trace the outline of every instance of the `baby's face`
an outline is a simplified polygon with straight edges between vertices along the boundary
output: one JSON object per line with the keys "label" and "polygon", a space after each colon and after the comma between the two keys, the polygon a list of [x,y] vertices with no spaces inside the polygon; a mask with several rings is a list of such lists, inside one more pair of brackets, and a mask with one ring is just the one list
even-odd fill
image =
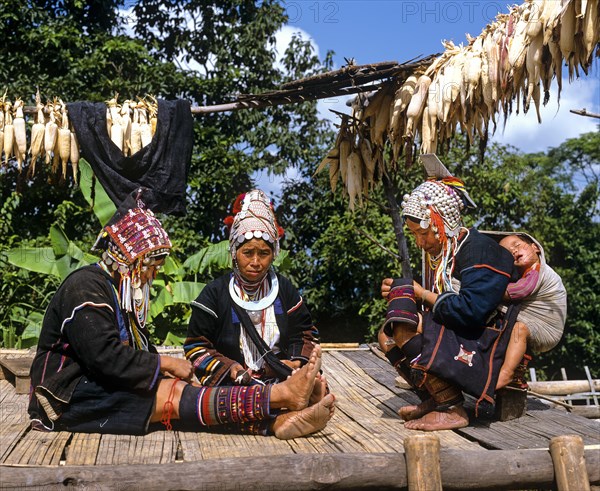
{"label": "baby's face", "polygon": [[508,250],[513,256],[515,266],[522,270],[525,270],[539,261],[539,247],[535,244],[529,244],[524,240],[517,236],[512,235],[507,237],[506,237],[500,241],[500,245]]}

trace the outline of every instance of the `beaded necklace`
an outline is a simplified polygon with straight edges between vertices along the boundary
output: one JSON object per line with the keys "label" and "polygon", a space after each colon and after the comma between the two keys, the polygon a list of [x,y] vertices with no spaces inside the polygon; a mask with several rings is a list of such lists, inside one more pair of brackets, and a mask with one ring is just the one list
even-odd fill
{"label": "beaded necklace", "polygon": [[[260,311],[272,305],[278,294],[279,286],[277,277],[274,271],[270,269],[269,274],[256,282],[249,282],[243,279],[241,275],[235,270],[231,278],[229,288],[230,295],[233,301],[238,305],[248,311]],[[270,280],[270,288],[269,285],[269,278]]]}
{"label": "beaded necklace", "polygon": [[[149,285],[145,284],[142,288],[143,294],[143,302],[134,301],[134,316],[131,311],[127,312],[129,321],[127,326],[130,339],[136,349],[148,351],[148,339],[138,327],[143,328],[145,325],[147,313],[149,290]],[[123,298],[123,286],[122,275],[119,269],[114,269],[106,264],[104,260],[100,260],[97,264],[100,268],[112,277],[114,277],[114,272],[117,271],[120,278],[118,290],[113,283],[112,285],[119,303],[117,309],[121,307],[127,311]],[[131,297],[131,293],[128,293],[128,297]]]}
{"label": "beaded necklace", "polygon": [[[460,227],[457,234],[452,237],[444,243],[442,253],[436,258],[430,258],[429,266],[434,272],[434,286],[436,293],[442,293],[447,291],[456,292],[452,282],[452,276],[455,265],[455,258],[463,244],[465,243],[469,235],[469,230],[464,227]],[[462,232],[464,232],[464,236],[459,240]]]}
{"label": "beaded necklace", "polygon": [[[274,317],[273,304],[278,295],[279,289],[278,279],[272,268],[261,280],[254,282],[245,281],[234,267],[234,272],[230,281],[229,290],[232,301],[241,307],[245,309],[251,321],[267,345],[272,348],[279,338],[279,330]],[[263,356],[251,340],[247,332],[243,328],[240,333],[240,345],[246,365],[253,371],[259,371],[264,365]]]}

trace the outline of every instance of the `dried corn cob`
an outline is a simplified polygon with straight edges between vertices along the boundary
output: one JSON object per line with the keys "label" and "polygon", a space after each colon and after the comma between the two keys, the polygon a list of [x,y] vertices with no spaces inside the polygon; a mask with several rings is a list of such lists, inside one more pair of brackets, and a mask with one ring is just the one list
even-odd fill
{"label": "dried corn cob", "polygon": [[61,102],[62,107],[61,120],[61,126],[58,131],[58,151],[61,163],[62,171],[62,178],[66,180],[67,174],[67,168],[71,153],[71,132],[69,128],[69,123],[67,110],[65,105]]}
{"label": "dried corn cob", "polygon": [[143,101],[138,103],[140,131],[140,134],[142,147],[146,147],[150,143],[152,139],[152,131],[148,119],[147,104]]}
{"label": "dried corn cob", "polygon": [[80,154],[78,142],[73,128],[71,126],[70,137],[70,152],[69,159],[71,163],[72,168],[72,172],[75,185],[77,185],[79,181],[78,176],[78,170],[79,166]]}
{"label": "dried corn cob", "polygon": [[123,129],[123,151],[126,156],[133,154],[131,149],[132,145],[131,143],[132,125],[130,110],[130,104],[134,101],[126,100],[123,104],[120,111],[121,122]]}
{"label": "dried corn cob", "polygon": [[131,147],[131,153],[132,155],[138,152],[142,147],[140,120],[138,104],[134,100],[129,104],[133,111],[133,117],[131,127],[131,137],[130,141]]}
{"label": "dried corn cob", "polygon": [[49,165],[52,161],[54,149],[57,140],[58,132],[58,126],[56,122],[56,114],[54,108],[55,107],[54,103],[49,103],[47,104],[49,115],[49,120],[45,123],[44,146],[44,151],[46,158],[46,164]]}
{"label": "dried corn cob", "polygon": [[428,98],[428,92],[431,82],[431,78],[426,75],[422,75],[418,80],[415,91],[407,108],[407,123],[405,135],[409,138],[412,138],[414,128],[418,124],[421,117]]}
{"label": "dried corn cob", "polygon": [[123,151],[123,127],[121,121],[120,108],[117,103],[117,94],[115,97],[106,102],[110,113],[110,119],[111,123],[110,130],[109,134],[112,142],[119,148],[119,150]]}
{"label": "dried corn cob", "polygon": [[36,106],[37,110],[35,119],[31,131],[31,140],[29,152],[31,156],[31,164],[29,174],[30,178],[35,175],[37,161],[39,157],[43,156],[44,148],[44,139],[45,125],[44,106],[41,102],[39,90],[36,95]]}
{"label": "dried corn cob", "polygon": [[20,98],[16,98],[13,111],[14,109],[15,116],[13,121],[14,135],[15,140],[14,151],[17,161],[18,171],[21,172],[23,163],[26,157],[27,147],[26,130],[23,109],[23,102]]}
{"label": "dried corn cob", "polygon": [[9,100],[4,103],[4,140],[3,144],[4,156],[4,165],[8,165],[8,160],[13,157],[14,139],[14,131],[12,114],[11,112],[12,104]]}

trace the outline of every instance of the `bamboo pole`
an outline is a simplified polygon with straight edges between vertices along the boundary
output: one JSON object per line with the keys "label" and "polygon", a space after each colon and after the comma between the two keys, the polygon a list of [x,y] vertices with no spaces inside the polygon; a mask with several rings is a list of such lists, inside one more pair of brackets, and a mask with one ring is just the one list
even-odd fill
{"label": "bamboo pole", "polygon": [[410,265],[410,261],[406,239],[403,230],[403,224],[400,209],[396,197],[396,192],[397,190],[391,178],[384,172],[382,179],[384,190],[390,211],[390,215],[392,218],[393,229],[396,237],[399,253],[399,260],[401,260],[402,277],[412,279],[412,271]]}
{"label": "bamboo pole", "polygon": [[558,491],[590,491],[590,484],[586,467],[583,441],[581,437],[577,435],[563,435],[551,439],[550,444],[550,452],[554,466],[556,483]]}
{"label": "bamboo pole", "polygon": [[585,109],[577,110],[570,110],[570,112],[579,115],[586,116],[594,118],[599,118],[600,120],[600,114],[593,113],[589,112],[584,108]]}
{"label": "bamboo pole", "polygon": [[432,434],[415,434],[417,435],[407,437],[404,441],[408,486],[409,491],[442,491],[442,480],[440,462],[440,441],[438,437]]}

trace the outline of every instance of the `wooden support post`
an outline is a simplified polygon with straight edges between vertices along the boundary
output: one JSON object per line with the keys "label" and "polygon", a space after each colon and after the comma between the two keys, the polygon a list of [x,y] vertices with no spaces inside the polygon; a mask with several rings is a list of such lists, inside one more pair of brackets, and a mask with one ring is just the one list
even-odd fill
{"label": "wooden support post", "polygon": [[507,421],[521,417],[525,415],[527,407],[527,390],[517,388],[508,387],[500,389],[496,392],[495,413],[495,417],[500,421]]}
{"label": "wooden support post", "polygon": [[577,435],[565,435],[552,438],[550,442],[550,451],[554,467],[555,477],[558,491],[590,491],[590,485],[585,460],[583,439]]}
{"label": "wooden support post", "polygon": [[440,442],[438,437],[432,434],[423,433],[405,438],[404,444],[406,463],[408,487],[409,491],[442,491],[442,483],[440,459]]}

